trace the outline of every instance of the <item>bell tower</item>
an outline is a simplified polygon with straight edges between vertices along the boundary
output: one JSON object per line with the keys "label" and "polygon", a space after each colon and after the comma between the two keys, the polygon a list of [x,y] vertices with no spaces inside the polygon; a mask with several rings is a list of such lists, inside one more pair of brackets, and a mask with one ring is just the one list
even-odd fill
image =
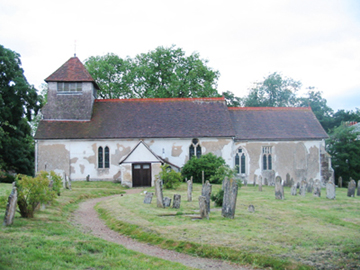
{"label": "bell tower", "polygon": [[96,95],[99,88],[95,81],[78,58],[75,56],[71,58],[52,74],[44,80],[48,83],[47,103],[42,110],[44,120],[61,120],[86,121],[91,119],[93,106]]}

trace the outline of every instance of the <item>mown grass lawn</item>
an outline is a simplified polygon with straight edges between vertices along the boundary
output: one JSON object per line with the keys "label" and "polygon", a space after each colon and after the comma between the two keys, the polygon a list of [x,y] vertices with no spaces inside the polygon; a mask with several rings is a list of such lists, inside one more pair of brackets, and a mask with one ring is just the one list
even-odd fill
{"label": "mown grass lawn", "polygon": [[[164,190],[164,195],[172,198],[174,194],[181,194],[182,200],[180,209],[168,208],[164,209],[156,207],[155,195],[151,204],[143,204],[144,194],[135,194],[116,198],[100,203],[97,208],[102,217],[112,229],[122,232],[140,240],[171,249],[206,257],[216,257],[260,267],[270,267],[274,269],[360,269],[360,197],[350,198],[346,196],[347,189],[336,189],[336,200],[326,200],[326,191],[322,188],[322,196],[318,198],[309,193],[305,196],[290,196],[290,188],[285,188],[285,200],[275,200],[274,187],[263,187],[263,191],[259,192],[257,187],[249,186],[244,186],[239,189],[235,219],[226,219],[221,216],[221,208],[212,207],[209,220],[193,220],[190,216],[198,211],[198,196],[200,195],[201,185],[194,184],[193,202],[186,202],[186,185],[182,184],[177,190]],[[247,209],[250,204],[255,205],[255,213],[250,213]],[[213,192],[217,192],[222,186],[213,184]],[[154,188],[147,188],[147,192],[154,192]]]}
{"label": "mown grass lawn", "polygon": [[6,227],[2,226],[5,212],[5,204],[11,189],[11,184],[0,184],[0,219],[1,223],[0,236],[0,269],[99,269],[189,269],[182,265],[151,257],[128,250],[121,246],[83,233],[74,225],[70,222],[71,218],[71,213],[77,206],[78,202],[84,199],[123,193],[123,188],[118,184],[107,182],[72,182],[72,191],[62,189],[62,194],[53,205],[47,206],[45,210],[36,213],[34,219],[22,219],[17,213],[13,225]]}

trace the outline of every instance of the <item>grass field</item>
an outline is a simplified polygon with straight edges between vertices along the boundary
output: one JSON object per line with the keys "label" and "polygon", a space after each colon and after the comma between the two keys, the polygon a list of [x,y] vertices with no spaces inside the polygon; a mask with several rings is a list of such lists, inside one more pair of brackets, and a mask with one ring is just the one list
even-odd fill
{"label": "grass field", "polygon": [[123,193],[123,188],[118,184],[107,182],[72,182],[72,191],[64,190],[55,204],[46,207],[44,211],[36,212],[34,219],[22,219],[17,213],[13,225],[6,227],[2,226],[7,198],[10,193],[11,185],[7,184],[0,184],[0,219],[1,223],[0,236],[0,269],[107,269],[189,269],[182,265],[151,257],[128,250],[121,246],[83,233],[71,223],[71,213],[77,206],[78,202],[84,199]]}
{"label": "grass field", "polygon": [[[255,186],[243,186],[239,191],[235,219],[226,219],[221,216],[221,209],[212,207],[209,220],[193,220],[190,216],[198,212],[198,203],[197,199],[200,194],[201,185],[194,185],[193,202],[186,202],[186,185],[182,184],[177,190],[164,190],[164,196],[172,197],[177,193],[182,195],[181,209],[164,208],[156,208],[156,200],[154,196],[152,204],[143,204],[144,194],[135,194],[112,199],[101,203],[97,206],[97,210],[106,221],[109,227],[137,239],[171,249],[200,256],[226,259],[263,268],[284,269],[360,269],[360,197],[350,198],[346,196],[347,189],[336,189],[336,200],[326,200],[326,191],[322,188],[322,196],[318,198],[309,193],[305,196],[290,196],[290,188],[285,188],[285,200],[275,200],[274,187],[263,187],[263,192],[259,192]],[[250,204],[255,205],[255,213],[250,213],[247,209]],[[220,189],[220,185],[213,185],[213,193]],[[148,188],[147,191],[154,192],[153,188]]]}

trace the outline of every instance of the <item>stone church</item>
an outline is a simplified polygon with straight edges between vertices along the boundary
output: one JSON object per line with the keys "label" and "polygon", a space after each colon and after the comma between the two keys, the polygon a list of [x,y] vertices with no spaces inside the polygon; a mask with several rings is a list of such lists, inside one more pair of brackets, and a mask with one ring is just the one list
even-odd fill
{"label": "stone church", "polygon": [[72,57],[56,71],[44,80],[48,83],[47,103],[42,110],[43,118],[40,122],[35,137],[36,142],[35,171],[52,170],[62,175],[67,175],[72,180],[83,180],[89,175],[92,180],[118,181],[130,187],[143,186],[152,186],[162,164],[167,164],[178,171],[193,156],[198,157],[207,153],[212,153],[223,158],[231,168],[236,168],[239,177],[251,183],[261,175],[264,183],[272,184],[278,175],[284,179],[287,173],[297,182],[305,178],[321,179],[324,184],[331,176],[332,172],[330,157],[325,151],[325,140],[327,135],[309,107],[295,108],[227,107],[224,98],[110,99],[97,99],[98,86],[77,57]]}

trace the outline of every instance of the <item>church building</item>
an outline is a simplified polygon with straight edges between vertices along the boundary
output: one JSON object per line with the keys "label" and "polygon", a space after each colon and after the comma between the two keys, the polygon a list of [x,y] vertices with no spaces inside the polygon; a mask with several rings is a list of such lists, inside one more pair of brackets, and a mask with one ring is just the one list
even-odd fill
{"label": "church building", "polygon": [[273,108],[253,107],[227,107],[224,98],[162,98],[140,99],[97,99],[98,86],[77,57],[72,57],[56,71],[44,80],[48,83],[47,103],[42,110],[43,118],[40,122],[35,137],[35,171],[52,170],[62,175],[67,175],[72,181],[83,180],[89,175],[91,180],[118,181],[130,187],[143,186],[152,186],[162,164],[167,164],[178,171],[190,158],[212,153],[223,158],[231,168],[236,168],[238,177],[251,183],[261,175],[264,183],[273,184],[277,175],[284,179],[288,173],[295,182],[305,179],[320,179],[324,184],[332,175],[330,158],[325,151],[325,140],[327,135],[309,107],[294,108],[290,107]]}

